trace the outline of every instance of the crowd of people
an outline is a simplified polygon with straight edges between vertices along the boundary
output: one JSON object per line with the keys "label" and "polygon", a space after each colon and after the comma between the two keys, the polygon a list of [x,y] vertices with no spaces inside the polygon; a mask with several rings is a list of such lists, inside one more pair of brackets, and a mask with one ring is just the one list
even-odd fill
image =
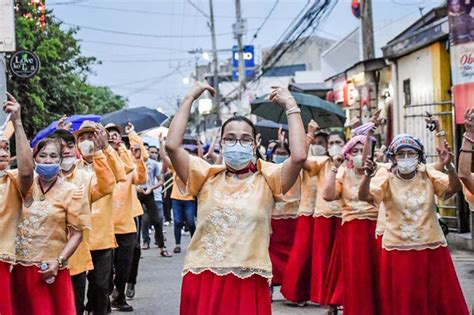
{"label": "crowd of people", "polygon": [[111,310],[134,311],[125,299],[134,297],[141,251],[151,249],[151,229],[162,258],[169,258],[163,226],[173,223],[175,243],[173,254],[182,253],[181,237],[184,230],[190,234],[182,275],[180,315],[228,314],[232,315],[271,314],[272,289],[279,285],[286,300],[302,306],[311,301],[328,308],[328,314],[336,314],[342,309],[345,314],[453,314],[460,315],[469,313],[436,212],[437,199],[446,199],[463,190],[467,202],[474,207],[474,178],[471,173],[474,138],[474,109],[468,109],[457,171],[442,129],[436,132],[438,158],[436,163],[426,163],[424,146],[418,138],[408,134],[397,135],[386,149],[375,149],[374,134],[379,122],[377,113],[364,125],[354,127],[349,141],[343,132],[323,130],[312,120],[305,130],[298,106],[287,88],[274,88],[268,98],[286,110],[289,135],[279,129],[276,140],[264,147],[252,121],[242,116],[234,116],[223,123],[220,133],[205,150],[199,141],[194,148],[183,143],[192,105],[204,92],[216,93],[210,85],[197,82],[184,99],[171,123],[166,140],[160,139],[159,147],[144,143],[131,124],[125,127],[85,121],[77,131],[70,132],[62,119],[57,130],[31,148],[22,125],[20,104],[10,94],[2,109],[10,115],[15,133],[16,169],[12,167],[9,139],[0,133],[0,314],[108,314]]}

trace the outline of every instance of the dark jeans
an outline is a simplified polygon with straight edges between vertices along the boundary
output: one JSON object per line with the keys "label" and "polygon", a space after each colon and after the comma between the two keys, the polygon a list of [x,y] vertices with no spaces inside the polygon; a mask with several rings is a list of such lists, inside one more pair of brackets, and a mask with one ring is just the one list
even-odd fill
{"label": "dark jeans", "polygon": [[149,231],[150,225],[153,225],[155,230],[155,241],[157,245],[161,248],[165,248],[164,242],[163,227],[161,219],[160,221],[159,209],[157,208],[157,204],[154,199],[154,195],[152,194],[147,195],[139,193],[138,196],[139,199],[142,204],[144,212],[143,219],[142,232],[143,242],[149,244],[150,240]]}
{"label": "dark jeans", "polygon": [[115,234],[118,246],[114,251],[114,267],[115,271],[114,284],[117,290],[118,294],[117,298],[114,300],[119,304],[125,303],[125,287],[130,274],[132,264],[133,260],[134,249],[136,241],[136,233],[129,233],[125,234]]}
{"label": "dark jeans", "polygon": [[140,217],[135,217],[135,222],[137,229],[136,237],[136,241],[133,254],[133,259],[131,268],[129,278],[127,282],[132,284],[136,284],[140,259],[141,257],[141,245],[140,247],[141,239],[140,234],[142,223],[142,216],[138,216]]}
{"label": "dark jeans", "polygon": [[174,233],[175,237],[176,245],[181,245],[181,231],[183,227],[184,223],[186,223],[192,237],[195,231],[195,222],[196,206],[194,201],[188,201],[178,200],[172,199],[172,205],[174,224]]}
{"label": "dark jeans", "polygon": [[86,310],[94,314],[103,315],[107,314],[107,309],[109,301],[110,284],[110,280],[112,276],[113,250],[111,249],[101,250],[91,251],[92,261],[93,259],[94,270],[88,271],[87,277],[89,284],[87,292],[87,303]]}
{"label": "dark jeans", "polygon": [[87,276],[86,272],[84,272],[73,276],[71,276],[74,292],[75,297],[76,313],[78,315],[83,315],[85,309],[84,300],[85,302],[86,282]]}

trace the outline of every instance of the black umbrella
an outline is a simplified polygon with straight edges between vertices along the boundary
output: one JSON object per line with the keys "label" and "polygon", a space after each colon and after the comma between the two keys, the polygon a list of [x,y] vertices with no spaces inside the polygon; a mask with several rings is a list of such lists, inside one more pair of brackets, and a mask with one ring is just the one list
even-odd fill
{"label": "black umbrella", "polygon": [[269,120],[259,120],[255,125],[257,132],[261,134],[262,142],[263,146],[268,146],[269,142],[272,140],[277,140],[278,136],[278,130],[280,127],[288,133],[288,126],[284,124],[279,124]]}
{"label": "black umbrella", "polygon": [[[301,114],[305,127],[313,118],[321,128],[336,127],[343,127],[346,118],[343,110],[336,104],[328,102],[316,96],[301,93],[291,92],[301,110]],[[251,113],[260,117],[282,124],[287,124],[287,118],[284,109],[278,105],[268,100],[268,95],[265,95],[256,99],[251,105]]]}
{"label": "black umbrella", "polygon": [[139,132],[154,128],[159,126],[167,119],[166,115],[156,110],[147,107],[141,106],[142,107],[126,108],[113,112],[109,113],[103,116],[101,120],[102,124],[114,123],[115,124],[124,127],[130,122],[135,126],[135,131]]}

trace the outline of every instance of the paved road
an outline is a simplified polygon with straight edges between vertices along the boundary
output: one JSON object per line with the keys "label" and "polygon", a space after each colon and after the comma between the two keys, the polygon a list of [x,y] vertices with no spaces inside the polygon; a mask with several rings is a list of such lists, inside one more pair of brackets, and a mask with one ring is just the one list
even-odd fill
{"label": "paved road", "polygon": [[[162,258],[159,254],[159,250],[155,247],[142,253],[143,257],[140,262],[139,278],[136,290],[136,297],[128,302],[136,308],[133,314],[154,315],[173,315],[178,314],[179,306],[179,299],[181,280],[180,274],[183,263],[184,253],[176,254],[171,258]],[[467,252],[461,252],[455,251],[453,256],[458,274],[469,306],[471,307],[474,302],[474,254]],[[326,314],[324,309],[313,305],[309,305],[303,308],[286,304],[281,295],[277,291],[274,296],[273,311],[273,315],[293,314],[291,315],[308,314]],[[173,231],[171,227],[166,228],[169,241],[167,243],[169,248],[173,250]],[[183,243],[189,243],[189,236],[183,236]]]}

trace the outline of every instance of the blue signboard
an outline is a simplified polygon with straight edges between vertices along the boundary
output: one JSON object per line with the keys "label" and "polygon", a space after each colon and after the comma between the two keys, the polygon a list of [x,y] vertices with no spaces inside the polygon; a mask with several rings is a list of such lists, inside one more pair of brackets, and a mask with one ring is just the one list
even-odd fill
{"label": "blue signboard", "polygon": [[[255,67],[254,46],[252,45],[245,45],[243,49],[243,53],[245,68],[251,68]],[[234,68],[238,68],[239,61],[238,52],[238,48],[237,46],[233,46],[232,53],[232,63]]]}
{"label": "blue signboard", "polygon": [[[246,78],[250,78],[254,76],[255,74],[255,69],[247,69],[246,68],[245,73]],[[239,75],[238,70],[233,70],[232,73],[232,79],[234,80],[238,80]]]}

